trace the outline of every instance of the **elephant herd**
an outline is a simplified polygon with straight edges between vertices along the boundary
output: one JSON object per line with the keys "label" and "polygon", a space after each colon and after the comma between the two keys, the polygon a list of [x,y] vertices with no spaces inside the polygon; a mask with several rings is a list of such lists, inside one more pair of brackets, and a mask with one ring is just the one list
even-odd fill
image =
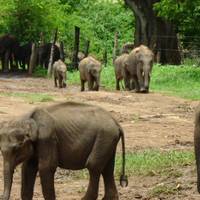
{"label": "elephant herd", "polygon": [[[126,52],[116,58],[114,62],[114,66],[116,82],[116,89],[120,91],[120,81],[124,80],[126,90],[135,90],[136,92],[147,93],[149,92],[150,78],[152,70],[153,64],[154,55],[152,51],[147,47],[143,45],[141,45],[133,49],[130,53]],[[88,91],[98,91],[100,84],[100,77],[102,69],[101,62],[91,56],[89,56],[81,59],[79,63],[79,67],[81,87],[81,91],[85,91],[85,82],[88,82]],[[66,80],[67,66],[60,60],[59,62],[55,62],[53,66],[54,73],[55,87],[57,87],[56,79],[60,80],[59,81],[59,87],[61,88],[66,86]]]}
{"label": "elephant herd", "polygon": [[[31,42],[21,45],[15,36],[8,34],[7,34],[0,37],[0,55],[2,70],[3,72],[14,71],[18,70],[20,68],[24,70],[29,68],[29,65],[31,56],[32,48],[32,44]],[[50,55],[51,47],[51,43],[47,43],[39,46],[37,50],[37,65],[39,65],[47,69]],[[60,57],[60,52],[59,47],[55,45],[54,47],[54,51],[53,62],[57,61]]]}

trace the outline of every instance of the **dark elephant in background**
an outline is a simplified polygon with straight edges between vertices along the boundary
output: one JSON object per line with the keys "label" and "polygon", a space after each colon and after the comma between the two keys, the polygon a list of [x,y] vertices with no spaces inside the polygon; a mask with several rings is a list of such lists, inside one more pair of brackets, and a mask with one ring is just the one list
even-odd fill
{"label": "dark elephant in background", "polygon": [[79,68],[81,84],[81,91],[84,91],[85,89],[84,85],[86,81],[87,83],[88,81],[88,90],[90,91],[94,90],[98,91],[99,90],[100,82],[100,76],[102,68],[101,63],[97,60],[91,56],[89,56],[81,60],[81,62],[79,64]]}
{"label": "dark elephant in background", "polygon": [[19,48],[15,48],[14,51],[14,55],[17,65],[19,65],[24,71],[26,68],[27,65],[27,71],[29,68],[30,59],[31,55],[32,47],[32,43],[30,42],[23,45],[17,47]]}
{"label": "dark elephant in background", "polygon": [[[38,50],[38,63],[40,66],[46,68],[44,69],[48,69],[48,67],[50,56],[52,43],[49,43],[45,44],[39,47]],[[60,51],[58,46],[56,44],[54,47],[54,50],[53,63],[58,60],[60,59]]]}
{"label": "dark elephant in background", "polygon": [[54,186],[54,176],[57,166],[66,169],[78,170],[87,168],[90,176],[88,188],[83,200],[96,200],[98,196],[98,192],[100,175],[103,175],[105,190],[104,200],[119,200],[114,178],[114,166],[117,143],[121,137],[122,145],[122,172],[120,180],[121,186],[127,186],[128,182],[125,173],[125,148],[124,133],[121,127],[115,119],[106,111],[99,107],[81,103],[69,102],[54,105],[44,108],[37,108],[33,111],[20,119],[1,124],[0,135],[0,148],[3,156],[4,170],[4,189],[3,200],[9,200],[12,184],[14,170],[18,164],[23,162],[22,171],[22,179],[21,200],[31,200],[33,197],[34,184],[38,170],[40,176],[43,195],[45,200],[55,200],[56,196]]}
{"label": "dark elephant in background", "polygon": [[125,87],[129,90],[130,82],[132,80],[134,81],[134,85],[136,92],[142,92],[147,93],[149,92],[150,78],[153,65],[154,54],[153,53],[147,46],[141,45],[140,46],[132,50],[129,54],[126,61],[124,70],[125,74],[124,72]]}
{"label": "dark elephant in background", "polygon": [[59,88],[64,88],[66,87],[67,71],[67,67],[65,63],[60,59],[58,61],[54,62],[53,66],[53,70],[54,78],[55,87],[57,87],[57,80],[59,84]]}
{"label": "dark elephant in background", "polygon": [[13,53],[14,49],[18,48],[19,44],[15,36],[8,34],[4,35],[3,34],[0,38],[0,54],[2,66],[2,71],[7,72],[9,71],[9,62],[10,64],[10,69],[12,70],[14,66],[13,63],[14,55]]}

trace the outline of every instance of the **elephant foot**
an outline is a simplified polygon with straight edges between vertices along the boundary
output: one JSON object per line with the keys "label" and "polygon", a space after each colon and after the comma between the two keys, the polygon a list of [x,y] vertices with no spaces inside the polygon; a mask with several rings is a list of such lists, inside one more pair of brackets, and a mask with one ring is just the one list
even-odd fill
{"label": "elephant foot", "polygon": [[115,196],[104,196],[102,200],[119,200],[119,199],[118,195],[113,195]]}
{"label": "elephant foot", "polygon": [[97,198],[88,197],[85,197],[81,198],[81,200],[97,200]]}

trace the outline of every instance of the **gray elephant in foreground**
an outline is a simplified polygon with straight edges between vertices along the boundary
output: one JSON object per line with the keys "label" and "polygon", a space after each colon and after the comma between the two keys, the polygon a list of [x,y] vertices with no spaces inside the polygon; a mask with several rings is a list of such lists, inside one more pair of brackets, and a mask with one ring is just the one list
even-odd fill
{"label": "gray elephant in foreground", "polygon": [[89,56],[81,60],[81,62],[79,64],[79,68],[81,84],[81,91],[84,91],[85,89],[84,85],[86,81],[87,83],[88,81],[88,90],[90,91],[94,90],[98,91],[99,90],[100,82],[100,76],[102,68],[101,63],[97,60],[91,56]]}
{"label": "gray elephant in foreground", "polygon": [[123,53],[123,54],[117,57],[114,62],[115,73],[116,83],[116,90],[120,90],[120,83],[124,78],[124,73],[125,63],[128,57],[128,53]]}
{"label": "gray elephant in foreground", "polygon": [[142,92],[147,93],[149,92],[150,78],[153,65],[154,54],[153,53],[149,48],[143,45],[140,45],[140,46],[132,50],[129,54],[126,61],[124,71],[124,76],[125,86],[129,91],[130,81],[132,80],[134,81],[134,85],[136,92]]}
{"label": "gray elephant in foreground", "polygon": [[117,144],[121,137],[122,145],[122,174],[120,180],[121,187],[127,186],[128,182],[125,173],[125,150],[124,133],[121,127],[113,117],[106,111],[99,107],[82,103],[68,102],[54,105],[44,108],[37,108],[20,119],[1,124],[0,135],[0,148],[3,156],[4,172],[4,189],[3,200],[9,200],[11,189],[14,170],[17,165],[23,162],[22,171],[22,179],[21,200],[31,200],[33,196],[34,185],[37,172],[38,170],[40,176],[43,195],[45,200],[56,200],[54,185],[54,174],[58,166],[65,169],[78,170],[87,168],[90,176],[88,188],[86,193],[82,200],[96,200],[98,196],[98,190],[100,175],[102,175],[104,180],[105,190],[104,200],[118,200],[119,198],[114,179],[114,164]]}
{"label": "gray elephant in foreground", "polygon": [[195,155],[197,170],[197,187],[199,194],[200,192],[200,105],[199,105],[196,110],[195,122],[194,135],[194,143],[195,151]]}
{"label": "gray elephant in foreground", "polygon": [[59,87],[60,88],[65,88],[66,86],[66,79],[67,67],[65,63],[60,59],[58,61],[54,62],[53,66],[53,70],[54,78],[55,87],[57,87],[57,81],[58,79]]}

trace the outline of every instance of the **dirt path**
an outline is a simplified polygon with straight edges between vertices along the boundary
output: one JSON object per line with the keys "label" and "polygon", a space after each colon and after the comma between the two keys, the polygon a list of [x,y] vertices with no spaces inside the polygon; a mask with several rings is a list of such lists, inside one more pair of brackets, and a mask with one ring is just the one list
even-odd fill
{"label": "dirt path", "polygon": [[[56,102],[67,101],[71,101],[85,102],[101,106],[110,112],[120,123],[124,129],[126,134],[126,146],[128,151],[142,150],[151,148],[162,149],[189,149],[193,148],[193,131],[194,111],[198,102],[185,100],[156,93],[144,94],[137,94],[129,92],[113,92],[109,91],[91,92],[79,92],[79,86],[70,86],[66,89],[58,89],[53,87],[53,81],[40,78],[29,78],[16,76],[11,78],[8,77],[0,78],[0,121],[6,120],[19,115],[23,114],[37,106],[42,106],[52,104]],[[150,188],[154,185],[163,183],[161,178],[131,177],[129,187],[123,190],[119,186],[120,199],[124,200],[133,199],[149,199],[147,194]],[[56,178],[56,185],[57,199],[67,200],[76,199],[80,199],[86,189],[87,184],[87,180],[75,180],[67,176],[65,177]],[[182,170],[184,175],[180,182],[187,185],[183,179],[187,179],[191,183],[189,189],[185,189],[175,196],[168,195],[160,199],[199,199],[200,197],[197,195],[195,185],[195,176],[194,169],[190,167]],[[53,96],[54,102],[31,102],[17,96],[18,93],[23,93],[39,94],[44,93]],[[13,185],[12,199],[19,199],[19,190],[20,182],[19,177],[20,173],[18,171],[15,178],[16,180]],[[41,193],[39,181],[36,185],[35,199],[43,199]],[[178,184],[177,180],[171,180],[171,184]],[[0,186],[2,186],[2,177],[0,180]],[[101,198],[103,187],[101,183]],[[0,187],[0,194],[2,191],[2,187]],[[2,164],[0,169],[2,171]],[[190,178],[187,177],[189,173]],[[17,95],[11,95],[15,93]]]}

